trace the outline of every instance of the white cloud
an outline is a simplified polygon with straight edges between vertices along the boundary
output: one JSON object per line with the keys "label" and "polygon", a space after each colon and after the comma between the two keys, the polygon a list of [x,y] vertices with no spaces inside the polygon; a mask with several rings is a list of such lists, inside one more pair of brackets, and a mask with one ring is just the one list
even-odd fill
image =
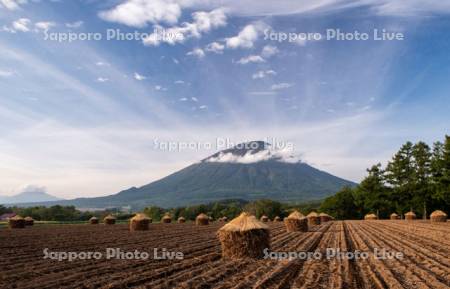
{"label": "white cloud", "polygon": [[259,71],[255,73],[252,76],[253,79],[261,79],[265,77],[265,71]]}
{"label": "white cloud", "polygon": [[280,90],[289,88],[293,86],[293,84],[291,83],[277,83],[279,84],[274,84],[271,86],[271,90]]}
{"label": "white cloud", "polygon": [[56,24],[55,22],[47,21],[40,21],[42,22],[37,22],[34,24],[36,29],[41,30],[49,30],[50,28],[55,26]]}
{"label": "white cloud", "polygon": [[[390,16],[421,16],[426,15],[430,16],[438,14],[450,14],[450,2],[439,0],[411,0],[407,1],[401,0],[366,0],[362,1],[354,0],[305,0],[301,1],[295,0],[267,0],[254,2],[254,0],[224,0],[220,1],[202,0],[126,0],[125,2],[108,11],[99,13],[101,17],[107,17],[109,21],[113,21],[129,25],[132,24],[137,28],[136,23],[140,25],[151,23],[167,22],[166,19],[178,20],[181,15],[181,9],[187,9],[191,10],[225,8],[228,15],[247,16],[259,16],[292,15],[296,14],[334,12],[358,7],[367,8],[372,14]],[[2,2],[23,2],[19,0],[0,0]]]}
{"label": "white cloud", "polygon": [[266,61],[260,56],[258,55],[251,55],[242,58],[235,63],[237,63],[245,65],[245,64],[252,63],[261,63]]}
{"label": "white cloud", "polygon": [[306,39],[298,38],[297,38],[294,43],[298,45],[303,47],[306,46],[307,42],[307,40]]}
{"label": "white cloud", "polygon": [[232,37],[226,39],[226,44],[227,48],[235,49],[240,48],[252,48],[254,44],[254,43],[258,38],[258,29],[256,25],[251,24],[246,26],[239,32],[237,36]]}
{"label": "white cloud", "polygon": [[186,82],[182,80],[177,80],[173,83],[178,84],[183,84]]}
{"label": "white cloud", "polygon": [[201,11],[193,13],[192,16],[194,20],[195,28],[200,32],[208,32],[212,29],[220,27],[226,26],[227,22],[227,19],[223,9],[218,8],[212,11],[208,12]]}
{"label": "white cloud", "polygon": [[204,32],[206,33],[213,29],[215,29],[226,25],[226,15],[222,9],[215,9],[215,10],[208,12],[199,11],[192,14],[193,22],[185,22],[178,26],[171,27],[166,29],[161,26],[157,25],[154,26],[154,32],[149,35],[148,37],[143,40],[144,45],[153,46],[157,46],[164,42],[172,45],[183,42],[190,38],[200,38]]}
{"label": "white cloud", "polygon": [[379,1],[371,0],[369,2],[372,11],[379,15],[388,16],[419,16],[439,14],[446,14],[450,13],[450,3],[446,1],[431,0],[426,2],[418,0],[403,1],[399,0],[383,0]]}
{"label": "white cloud", "polygon": [[110,66],[110,64],[106,62],[99,61],[95,63],[97,66]]}
{"label": "white cloud", "polygon": [[280,52],[276,46],[268,45],[267,45],[263,47],[261,54],[261,56],[265,58],[269,58],[278,53]]}
{"label": "white cloud", "polygon": [[198,58],[203,58],[205,55],[204,51],[200,48],[196,48],[194,49],[186,54],[186,55],[190,56],[194,56]]}
{"label": "white cloud", "polygon": [[5,70],[0,70],[0,77],[9,77],[14,75],[14,72],[13,71]]}
{"label": "white cloud", "polygon": [[3,25],[1,29],[1,31],[7,32],[10,33],[16,33],[16,31],[12,28],[5,25]]}
{"label": "white cloud", "polygon": [[140,73],[135,72],[134,74],[134,78],[139,81],[145,80],[147,77],[139,74]]}
{"label": "white cloud", "polygon": [[79,28],[80,28],[83,24],[85,22],[81,21],[75,21],[77,22],[67,23],[64,25],[68,28],[74,29]]}
{"label": "white cloud", "polygon": [[254,47],[254,42],[258,40],[259,35],[263,33],[263,31],[269,28],[269,26],[263,22],[257,21],[244,27],[236,36],[225,39],[226,44],[227,48],[234,49],[241,48],[248,49]]}
{"label": "white cloud", "polygon": [[107,11],[103,11],[99,13],[99,17],[107,21],[120,23],[129,26],[141,28],[146,26],[149,22],[155,24],[163,22],[169,24],[173,24],[177,23],[178,19],[181,15],[181,8],[179,4],[174,1],[154,0],[150,1],[144,0],[128,0]]}
{"label": "white cloud", "polygon": [[276,92],[272,91],[253,91],[248,94],[253,95],[262,96],[271,95],[276,95]]}
{"label": "white cloud", "polygon": [[[31,26],[33,25],[30,19],[26,18],[21,18],[17,20],[12,22],[11,27],[4,25],[1,30],[11,33],[16,33],[17,31],[24,32],[28,32],[30,31],[32,27]],[[56,22],[46,21],[42,21],[34,23],[34,32],[38,33],[38,32],[47,30],[54,26],[56,26]]]}
{"label": "white cloud", "polygon": [[202,105],[198,107],[200,110],[204,110],[208,108],[207,107],[206,105]]}
{"label": "white cloud", "polygon": [[164,87],[160,85],[155,85],[154,89],[158,91],[167,91],[167,88]]}
{"label": "white cloud", "polygon": [[0,0],[0,8],[3,7],[4,7],[9,10],[16,10],[20,8],[20,5],[28,3],[27,2],[27,0]]}
{"label": "white cloud", "polygon": [[254,0],[224,0],[220,1],[202,0],[189,1],[183,0],[179,0],[179,3],[186,7],[193,9],[199,8],[204,9],[213,9],[220,6],[225,8],[230,15],[247,16],[264,16],[285,15],[322,13],[326,12],[330,13],[358,7],[366,8],[374,14],[389,16],[430,16],[438,14],[450,14],[450,4],[448,1],[436,0],[430,0],[426,1],[420,0],[411,0],[407,1],[401,0],[327,0],[320,1],[314,0],[267,0],[254,2]]}
{"label": "white cloud", "polygon": [[296,163],[301,161],[299,156],[294,155],[293,149],[287,147],[280,149],[273,149],[269,146],[268,148],[257,152],[253,151],[249,151],[242,156],[231,153],[221,153],[216,157],[211,157],[205,160],[207,162],[235,163],[245,163],[243,164],[255,163],[263,161],[274,160],[282,162]]}
{"label": "white cloud", "polygon": [[266,77],[270,75],[276,75],[276,72],[273,70],[261,70],[259,71],[258,71],[252,75],[252,78],[255,79],[261,79]]}
{"label": "white cloud", "polygon": [[209,44],[205,47],[205,50],[209,52],[213,52],[218,54],[222,54],[225,47],[224,45],[218,42],[213,42]]}
{"label": "white cloud", "polygon": [[162,26],[156,25],[154,27],[154,32],[150,34],[142,40],[143,44],[147,46],[158,46],[162,43],[166,43],[172,45],[179,43],[183,43],[187,38],[192,36],[191,31],[191,26],[173,27],[165,29]]}
{"label": "white cloud", "polygon": [[179,64],[179,62],[176,58],[172,58],[172,60],[175,64]]}
{"label": "white cloud", "polygon": [[97,82],[101,82],[102,83],[107,82],[110,80],[108,78],[102,77],[98,77],[97,80]]}
{"label": "white cloud", "polygon": [[191,97],[191,100],[195,102],[198,102],[198,99],[195,97]]}
{"label": "white cloud", "polygon": [[189,100],[185,97],[181,98],[178,100],[183,102]]}
{"label": "white cloud", "polygon": [[17,31],[26,32],[27,32],[31,29],[27,26],[32,22],[29,19],[25,18],[20,18],[12,23],[12,28]]}

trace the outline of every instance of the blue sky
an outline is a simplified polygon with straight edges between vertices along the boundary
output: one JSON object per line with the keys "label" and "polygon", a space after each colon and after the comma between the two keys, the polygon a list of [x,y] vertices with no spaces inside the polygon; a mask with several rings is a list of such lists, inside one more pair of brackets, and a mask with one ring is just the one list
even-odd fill
{"label": "blue sky", "polygon": [[[0,194],[12,195],[32,185],[64,198],[107,195],[129,187],[142,185],[182,168],[215,152],[217,141],[228,140],[230,144],[259,139],[293,144],[295,153],[315,167],[354,181],[361,181],[367,167],[378,162],[386,162],[403,142],[423,140],[432,143],[449,133],[450,22],[450,5],[437,0],[428,2],[391,0],[374,1],[328,0],[321,1],[267,0],[257,2],[228,0],[220,1],[191,0],[51,1],[0,0],[0,176]],[[371,39],[364,41],[340,41],[323,39],[316,41],[276,41],[264,38],[266,33],[320,33],[323,37],[328,29],[368,33]],[[123,41],[105,39],[108,28],[124,32],[152,33],[155,28],[174,33],[180,38],[160,41],[154,39]],[[78,34],[100,33],[103,40],[60,42],[46,39],[46,35],[65,35],[69,32]],[[405,40],[373,41],[373,29],[403,34]],[[175,142],[200,144],[196,149],[166,150],[164,144]]]}

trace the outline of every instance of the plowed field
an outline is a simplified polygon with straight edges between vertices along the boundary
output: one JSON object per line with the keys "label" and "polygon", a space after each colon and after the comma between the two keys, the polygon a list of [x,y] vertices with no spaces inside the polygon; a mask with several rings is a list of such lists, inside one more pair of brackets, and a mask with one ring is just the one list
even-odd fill
{"label": "plowed field", "polygon": [[[222,224],[218,223],[200,227],[190,224],[152,224],[149,231],[130,233],[126,225],[66,225],[36,226],[31,228],[11,230],[4,228],[0,229],[0,288],[225,288],[349,288],[450,288],[450,223],[432,224],[420,221],[413,222],[399,221],[335,221],[311,228],[307,233],[287,233],[282,223],[271,223],[271,252],[320,252],[324,257],[319,259],[294,258],[289,260],[222,260],[216,233]],[[151,256],[148,260],[90,259],[62,260],[44,259],[45,248],[54,252],[105,252],[106,248],[118,248],[123,251],[151,252]],[[153,248],[184,253],[184,259],[153,259]],[[326,253],[329,248],[347,252],[365,252],[366,258],[326,257]],[[402,258],[380,258],[375,251],[383,251],[402,254]]]}

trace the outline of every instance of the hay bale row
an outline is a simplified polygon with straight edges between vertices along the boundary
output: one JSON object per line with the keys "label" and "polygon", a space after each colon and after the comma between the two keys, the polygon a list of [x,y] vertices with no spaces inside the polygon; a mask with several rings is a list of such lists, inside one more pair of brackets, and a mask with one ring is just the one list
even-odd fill
{"label": "hay bale row", "polygon": [[264,249],[270,249],[270,234],[268,226],[262,222],[256,219],[256,217],[244,212],[242,214],[225,225],[218,231],[218,237],[220,241],[222,250],[222,257],[231,259],[248,258],[254,258],[256,259],[264,257]]}
{"label": "hay bale row", "polygon": [[110,215],[109,215],[105,217],[104,220],[103,219],[105,225],[114,225],[116,222],[116,218],[114,216]]}
{"label": "hay bale row", "polygon": [[206,214],[203,213],[199,214],[196,218],[196,225],[209,225],[209,218]]}
{"label": "hay bale row", "polygon": [[179,223],[185,223],[186,221],[187,220],[183,217],[179,217],[177,221]]}
{"label": "hay bale row", "polygon": [[24,218],[25,224],[25,226],[33,226],[34,224],[34,219],[32,217],[28,216]]}
{"label": "hay bale row", "polygon": [[320,223],[323,223],[328,222],[332,220],[332,217],[329,215],[325,213],[320,213],[320,215],[319,213]]}
{"label": "hay bale row", "polygon": [[390,217],[391,220],[396,220],[400,219],[400,216],[394,212],[394,213],[391,214]]}
{"label": "hay bale row", "polygon": [[364,218],[364,220],[376,220],[378,219],[377,215],[376,215],[372,213],[370,214],[366,214]]}
{"label": "hay bale row", "polygon": [[409,212],[405,214],[405,218],[407,221],[411,221],[416,219],[416,214],[412,211]]}
{"label": "hay bale row", "polygon": [[161,218],[162,223],[171,223],[172,221],[172,219],[170,215],[169,214],[165,214],[162,219]]}
{"label": "hay bale row", "polygon": [[89,223],[93,225],[99,224],[99,221],[97,217],[92,217],[89,219]]}
{"label": "hay bale row", "polygon": [[308,231],[308,220],[304,215],[297,211],[295,211],[283,220],[287,231],[289,232],[293,232],[297,231],[306,232]]}
{"label": "hay bale row", "polygon": [[440,210],[435,210],[430,216],[431,223],[432,222],[446,222],[447,220],[447,214],[444,212]]}
{"label": "hay bale row", "polygon": [[152,221],[153,220],[145,215],[146,214],[141,213],[137,213],[132,219],[131,217],[129,225],[130,227],[130,231],[145,231],[149,229],[149,225]]}
{"label": "hay bale row", "polygon": [[308,226],[320,225],[320,220],[321,222],[319,215],[315,212],[314,211],[312,212],[306,216],[308,220]]}
{"label": "hay bale row", "polygon": [[19,215],[16,215],[16,216],[9,218],[8,222],[9,226],[9,228],[14,229],[25,228],[25,219]]}

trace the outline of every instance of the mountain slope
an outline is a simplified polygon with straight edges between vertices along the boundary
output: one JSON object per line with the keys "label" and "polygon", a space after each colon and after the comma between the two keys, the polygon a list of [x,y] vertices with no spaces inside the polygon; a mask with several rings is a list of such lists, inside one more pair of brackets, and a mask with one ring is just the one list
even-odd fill
{"label": "mountain slope", "polygon": [[44,205],[56,204],[69,205],[86,208],[97,208],[123,206],[130,205],[135,208],[141,208],[151,204],[165,207],[182,206],[235,198],[250,200],[265,198],[282,201],[290,201],[295,202],[321,199],[331,195],[344,186],[351,186],[355,184],[314,168],[304,163],[287,163],[274,160],[267,160],[249,164],[235,163],[211,162],[204,161],[194,164],[164,178],[139,188],[131,188],[110,196],[94,198],[82,198],[49,203]]}
{"label": "mountain slope", "polygon": [[305,163],[300,162],[296,157],[285,151],[272,149],[269,144],[258,141],[239,145],[233,148],[221,151],[199,162],[189,166],[164,178],[138,188],[134,187],[109,196],[94,198],[83,198],[46,203],[42,205],[72,205],[84,208],[98,208],[128,206],[135,208],[142,208],[149,205],[156,205],[164,207],[171,207],[198,204],[227,199],[237,199],[254,200],[264,198],[269,198],[274,200],[295,202],[321,199],[333,194],[344,186],[354,186],[354,183],[337,177],[314,168]]}
{"label": "mountain slope", "polygon": [[249,200],[268,198],[281,201],[303,201],[323,198],[333,194],[342,187],[348,185],[352,186],[354,183],[341,179],[303,163],[291,164],[270,160],[250,164],[203,162],[192,165],[167,177],[138,189],[134,188],[119,193],[115,198],[126,200],[141,200],[146,199],[164,206],[170,206],[174,205],[204,203],[221,199],[238,198]]}
{"label": "mountain slope", "polygon": [[10,204],[21,203],[28,202],[26,203],[37,202],[43,202],[56,201],[61,200],[61,199],[48,194],[44,192],[36,191],[32,191],[28,192],[23,192],[19,194],[12,196],[0,196],[0,204]]}

